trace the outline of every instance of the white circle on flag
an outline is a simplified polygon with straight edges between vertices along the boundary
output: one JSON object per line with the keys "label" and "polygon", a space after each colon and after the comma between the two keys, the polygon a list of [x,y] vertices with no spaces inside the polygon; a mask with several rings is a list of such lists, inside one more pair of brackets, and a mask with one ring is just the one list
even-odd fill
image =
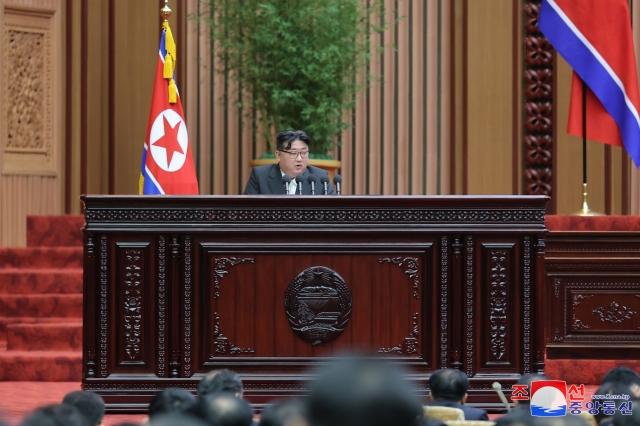
{"label": "white circle on flag", "polygon": [[[157,116],[152,125],[150,133],[150,148],[152,157],[158,166],[163,170],[169,172],[174,172],[181,169],[186,160],[186,155],[189,143],[186,125],[183,119],[178,113],[171,109],[166,109]],[[177,126],[177,142],[182,151],[173,150],[169,153],[170,148],[155,145],[159,140],[164,139],[165,133],[165,120],[171,128],[175,131]],[[169,164],[169,157],[171,159]]]}

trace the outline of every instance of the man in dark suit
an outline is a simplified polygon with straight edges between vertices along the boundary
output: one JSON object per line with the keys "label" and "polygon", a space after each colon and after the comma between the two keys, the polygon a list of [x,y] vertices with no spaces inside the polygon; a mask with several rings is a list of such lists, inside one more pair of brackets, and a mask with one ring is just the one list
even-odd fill
{"label": "man in dark suit", "polygon": [[[322,175],[328,175],[327,171],[313,166],[308,166],[309,148],[310,141],[306,133],[300,130],[289,130],[278,133],[276,141],[276,153],[277,164],[259,166],[252,169],[251,174],[244,191],[244,195],[267,194],[286,194],[282,178],[285,174],[292,178],[290,193],[294,193],[296,185],[294,179],[301,174],[305,181],[302,186],[302,195],[311,195],[311,186],[307,179],[310,174],[316,175],[319,180]],[[314,193],[323,194],[322,184],[318,183]],[[328,194],[335,194],[334,189],[329,182],[328,187]]]}
{"label": "man in dark suit", "polygon": [[489,420],[487,412],[481,409],[470,407],[464,404],[466,400],[469,387],[469,380],[467,376],[459,370],[451,369],[440,369],[432,374],[429,381],[431,402],[426,405],[451,407],[460,409],[464,412],[465,420]]}

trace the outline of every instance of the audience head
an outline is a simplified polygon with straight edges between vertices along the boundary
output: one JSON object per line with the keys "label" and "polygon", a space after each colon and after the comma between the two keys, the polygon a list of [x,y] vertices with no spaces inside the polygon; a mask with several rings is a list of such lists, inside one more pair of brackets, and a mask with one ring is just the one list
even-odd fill
{"label": "audience head", "polygon": [[468,377],[464,373],[459,370],[453,369],[441,369],[434,372],[429,379],[429,384],[431,392],[431,400],[445,400],[463,404],[466,399],[470,383]]}
{"label": "audience head", "polygon": [[240,398],[229,392],[218,392],[220,393],[208,394],[200,399],[189,411],[190,413],[211,426],[251,426],[253,418],[253,411],[248,402]]}
{"label": "audience head", "polygon": [[61,403],[74,406],[78,411],[86,420],[86,424],[90,426],[96,426],[101,424],[105,413],[105,405],[103,399],[98,394],[88,391],[72,391],[65,395]]}
{"label": "audience head", "polygon": [[149,425],[152,426],[211,426],[207,424],[207,423],[200,419],[186,415],[177,413],[173,412],[175,413],[164,414],[156,416],[152,419],[149,419]]}
{"label": "audience head", "polygon": [[292,399],[288,400],[277,401],[265,408],[260,417],[260,426],[307,426],[308,424],[306,406],[304,402],[300,399]]}
{"label": "audience head", "polygon": [[198,397],[201,398],[209,394],[224,392],[231,392],[241,399],[243,394],[243,386],[239,375],[232,371],[227,369],[223,369],[219,370],[214,370],[210,372],[199,382],[197,392]]}
{"label": "audience head", "polygon": [[190,392],[180,389],[165,389],[154,397],[150,402],[148,415],[150,419],[160,415],[174,413],[180,413],[184,412],[196,403],[196,399]]}
{"label": "audience head", "polygon": [[412,389],[402,376],[401,372],[391,365],[373,359],[359,358],[348,358],[328,367],[320,373],[318,379],[312,383],[307,408],[308,418],[311,426],[407,426],[414,425],[417,418],[422,416],[423,410]]}
{"label": "audience head", "polygon": [[621,366],[617,366],[607,372],[602,381],[602,383],[608,383],[615,382],[624,384],[629,386],[632,393],[635,398],[640,398],[640,375],[635,371],[627,367]]}
{"label": "audience head", "polygon": [[58,404],[41,407],[26,417],[18,426],[84,426],[88,424],[86,420],[74,406],[66,404]]}
{"label": "audience head", "polygon": [[629,414],[624,415],[620,410],[616,410],[616,411],[613,417],[613,426],[636,426],[640,425],[640,399],[630,399],[629,402],[631,402],[633,408]]}
{"label": "audience head", "polygon": [[[608,382],[601,385],[595,393],[594,395],[630,395],[631,393],[630,385],[617,382]],[[594,415],[597,423],[601,424],[605,421],[611,420],[612,416],[605,415],[601,408],[596,415]],[[617,411],[621,403],[625,401],[621,399],[591,399],[595,402],[597,400],[600,405],[605,401],[609,401],[613,400]]]}

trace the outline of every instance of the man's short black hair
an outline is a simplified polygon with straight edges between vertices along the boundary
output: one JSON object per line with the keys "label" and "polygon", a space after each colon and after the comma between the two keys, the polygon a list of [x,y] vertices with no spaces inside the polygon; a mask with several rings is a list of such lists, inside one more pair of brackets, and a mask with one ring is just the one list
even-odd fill
{"label": "man's short black hair", "polygon": [[233,393],[227,392],[219,392],[206,395],[197,402],[189,411],[189,413],[210,425],[221,426],[251,426],[253,419],[253,410],[247,401],[237,397]]}
{"label": "man's short black hair", "polygon": [[301,141],[307,144],[308,148],[310,145],[310,140],[308,136],[304,131],[300,130],[286,130],[278,133],[276,140],[276,149],[280,151],[287,150],[291,149],[291,144],[296,141]]}
{"label": "man's short black hair", "polygon": [[173,412],[181,413],[186,411],[191,406],[196,403],[196,399],[190,392],[180,389],[166,389],[154,396],[149,405],[149,418],[152,418],[162,414],[175,413]]}
{"label": "man's short black hair", "polygon": [[263,411],[260,417],[260,426],[284,426],[288,420],[294,418],[307,419],[306,405],[303,400],[296,398],[292,399],[277,401],[267,406]]}
{"label": "man's short black hair", "polygon": [[199,382],[197,392],[198,397],[201,398],[206,395],[221,392],[230,392],[236,394],[241,397],[243,392],[243,387],[242,382],[238,374],[228,369],[213,370],[209,373]]}
{"label": "man's short black hair", "polygon": [[640,407],[640,399],[632,399],[627,402],[630,402],[632,406],[630,413],[624,414],[619,409],[615,411],[613,418],[613,426],[635,426],[640,425],[640,409],[637,408]]}
{"label": "man's short black hair", "polygon": [[105,414],[105,404],[102,398],[96,393],[88,391],[73,391],[66,394],[61,403],[74,406],[87,421],[87,425],[94,426],[101,424]]}
{"label": "man's short black hair", "polygon": [[50,405],[39,408],[34,412],[26,417],[18,426],[87,426],[87,421],[74,406],[67,404],[56,404],[54,405]]}
{"label": "man's short black hair", "polygon": [[[594,394],[599,396],[614,395],[632,395],[630,385],[619,382],[609,382],[607,383],[603,383]],[[606,401],[613,401],[617,411],[621,403],[625,401],[624,399],[608,399],[592,398],[592,401],[597,401],[599,405]],[[598,410],[597,414],[594,415],[597,423],[601,424],[603,420],[611,416],[604,414],[603,410]]]}
{"label": "man's short black hair", "polygon": [[320,372],[317,380],[312,384],[307,403],[308,420],[311,426],[414,426],[417,418],[423,416],[423,408],[415,396],[415,392],[405,379],[401,371],[393,365],[369,358],[346,358]]}
{"label": "man's short black hair", "polygon": [[602,381],[602,383],[614,382],[621,383],[627,385],[631,385],[635,384],[640,386],[640,375],[635,371],[627,367],[621,366],[617,366],[607,372]]}
{"label": "man's short black hair", "polygon": [[470,384],[468,377],[461,371],[454,369],[441,369],[436,371],[430,376],[429,383],[432,395],[434,400],[445,400],[455,402],[459,402],[463,399],[469,388]]}

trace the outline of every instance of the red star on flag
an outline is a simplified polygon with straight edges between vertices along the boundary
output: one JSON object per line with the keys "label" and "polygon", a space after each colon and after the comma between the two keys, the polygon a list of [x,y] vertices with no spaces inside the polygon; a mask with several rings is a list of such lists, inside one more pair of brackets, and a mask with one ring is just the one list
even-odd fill
{"label": "red star on flag", "polygon": [[178,121],[175,127],[171,127],[170,123],[168,122],[166,117],[163,116],[164,128],[164,136],[158,139],[153,146],[164,147],[167,153],[167,167],[169,167],[171,163],[172,158],[175,152],[185,154],[180,145],[178,141],[178,132],[180,128],[181,121]]}

